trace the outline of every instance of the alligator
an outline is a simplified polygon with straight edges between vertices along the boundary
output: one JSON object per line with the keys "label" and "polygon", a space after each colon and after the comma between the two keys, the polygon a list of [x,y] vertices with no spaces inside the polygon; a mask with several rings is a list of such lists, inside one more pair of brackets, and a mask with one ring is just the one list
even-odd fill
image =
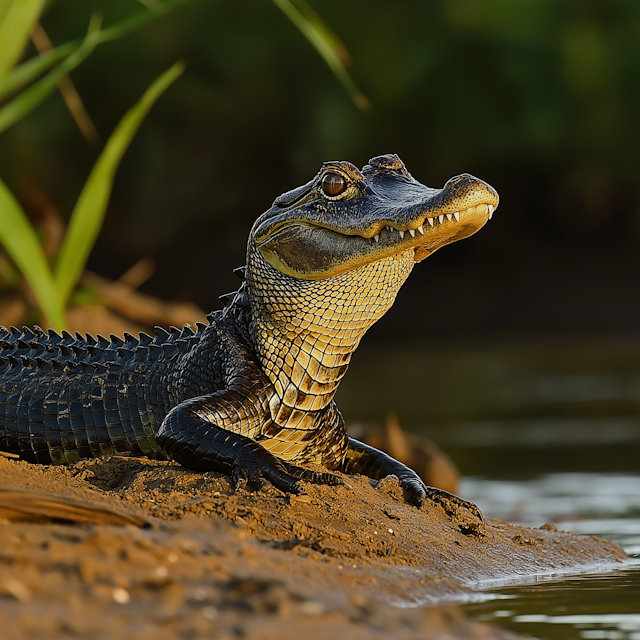
{"label": "alligator", "polygon": [[237,271],[243,282],[236,292],[221,297],[225,307],[207,316],[208,324],[155,330],[155,335],[94,336],[24,327],[0,330],[0,449],[33,463],[70,464],[84,458],[123,454],[169,459],[195,471],[216,471],[231,475],[235,485],[260,486],[265,479],[284,492],[301,493],[305,482],[334,485],[346,483],[342,474],[362,474],[376,480],[395,474],[408,501],[420,507],[426,499],[443,505],[449,513],[463,507],[482,520],[478,507],[441,490],[426,486],[415,472],[384,453],[348,436],[333,397],[363,334],[389,309],[414,265],[445,245],[473,234],[489,220],[498,204],[498,194],[488,184],[466,173],[450,179],[442,189],[428,188],[414,179],[396,154],[375,157],[361,170],[347,161],[326,162],[312,181],[280,196],[256,221],[249,234],[246,265]]}

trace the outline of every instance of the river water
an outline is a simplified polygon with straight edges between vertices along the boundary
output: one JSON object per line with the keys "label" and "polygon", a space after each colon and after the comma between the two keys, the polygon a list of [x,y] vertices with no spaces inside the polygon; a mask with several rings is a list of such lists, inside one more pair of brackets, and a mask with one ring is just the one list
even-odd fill
{"label": "river water", "polygon": [[623,547],[631,557],[629,564],[612,571],[570,576],[537,576],[524,584],[483,586],[482,597],[463,606],[469,616],[538,638],[559,639],[571,638],[640,640],[640,340],[586,341],[488,346],[474,349],[444,348],[369,351],[355,361],[337,400],[348,422],[382,423],[386,412],[396,413],[405,427],[438,443],[464,471],[459,495],[476,503],[486,516],[535,527],[549,522],[564,530],[601,536]]}
{"label": "river water", "polygon": [[488,516],[531,526],[552,522],[561,529],[588,534],[597,534],[620,545],[633,558],[628,566],[604,573],[557,578],[549,577],[538,578],[530,584],[493,589],[488,592],[496,598],[464,607],[470,616],[539,638],[568,638],[640,640],[640,473],[550,473],[530,480],[512,480],[471,477],[464,478],[461,493],[478,504]]}

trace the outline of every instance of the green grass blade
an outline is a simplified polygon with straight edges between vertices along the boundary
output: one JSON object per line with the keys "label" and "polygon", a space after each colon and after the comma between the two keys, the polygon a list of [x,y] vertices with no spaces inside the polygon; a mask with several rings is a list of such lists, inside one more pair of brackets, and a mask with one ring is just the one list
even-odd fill
{"label": "green grass blade", "polygon": [[371,108],[369,100],[362,94],[349,74],[342,60],[345,56],[345,50],[337,38],[329,28],[311,8],[302,0],[298,0],[303,8],[304,13],[294,5],[291,0],[272,0],[293,23],[312,45],[321,56],[359,109],[365,111]]}
{"label": "green grass blade", "polygon": [[42,103],[57,87],[59,80],[66,75],[88,57],[98,43],[100,34],[98,20],[92,17],[89,31],[81,46],[42,79],[24,91],[0,109],[0,134],[21,119]]}
{"label": "green grass blade", "polygon": [[55,278],[62,300],[66,302],[83,272],[88,257],[100,230],[109,200],[115,174],[121,159],[144,118],[153,104],[184,70],[183,63],[177,63],[157,79],[148,89],[137,104],[132,107],[122,119],[109,139],[101,155],[98,159],[84,187],[73,212],[61,251],[55,269]]}
{"label": "green grass blade", "polygon": [[54,66],[69,55],[80,46],[80,42],[74,41],[65,44],[43,53],[30,59],[16,67],[6,76],[4,84],[0,89],[0,99],[22,88],[40,76],[49,69]]}
{"label": "green grass blade", "polygon": [[0,179],[0,241],[9,255],[23,274],[32,289],[44,315],[48,323],[56,329],[63,329],[65,322],[63,305],[50,268],[36,233],[19,204],[4,183]]}
{"label": "green grass blade", "polygon": [[28,40],[29,34],[39,17],[42,10],[43,0],[0,0],[0,89],[6,77],[19,58]]}
{"label": "green grass blade", "polygon": [[[22,88],[37,78],[56,64],[68,56],[80,46],[80,42],[77,40],[68,42],[42,54],[34,57],[18,66],[8,73],[5,79],[4,85],[0,87],[0,99],[9,94]],[[144,26],[155,19],[193,0],[170,0],[154,5],[148,10],[136,14],[100,31],[96,36],[98,43],[108,42],[122,37]],[[0,7],[2,2],[9,2],[13,0],[0,0]]]}

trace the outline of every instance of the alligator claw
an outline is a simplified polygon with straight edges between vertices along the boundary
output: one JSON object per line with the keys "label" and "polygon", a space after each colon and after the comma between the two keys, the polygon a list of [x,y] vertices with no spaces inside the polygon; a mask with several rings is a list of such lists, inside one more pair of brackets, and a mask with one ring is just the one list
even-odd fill
{"label": "alligator claw", "polygon": [[425,485],[426,494],[425,498],[436,504],[440,505],[448,516],[453,517],[457,516],[459,508],[464,508],[479,520],[485,522],[482,513],[476,505],[444,490]]}
{"label": "alligator claw", "polygon": [[319,484],[333,486],[341,486],[345,484],[345,481],[337,475],[325,472],[319,472],[310,470],[287,463],[286,467],[289,474],[300,480],[314,484]]}
{"label": "alligator claw", "polygon": [[256,489],[260,489],[266,480],[279,489],[285,492],[297,494],[301,493],[302,488],[297,478],[289,472],[285,465],[276,459],[265,455],[244,455],[234,464],[232,475],[236,488],[242,488],[246,482]]}

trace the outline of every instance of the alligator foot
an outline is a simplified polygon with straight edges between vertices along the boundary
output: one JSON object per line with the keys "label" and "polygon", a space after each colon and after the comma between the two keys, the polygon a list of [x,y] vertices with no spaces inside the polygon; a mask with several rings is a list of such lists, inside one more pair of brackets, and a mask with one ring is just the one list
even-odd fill
{"label": "alligator foot", "polygon": [[[424,498],[443,508],[448,517],[457,524],[462,533],[470,535],[481,535],[484,524],[484,518],[479,508],[474,504],[444,490],[425,485],[426,494]],[[475,518],[471,519],[460,510],[464,510],[469,514]]]}
{"label": "alligator foot", "polygon": [[168,413],[155,439],[168,457],[188,468],[198,471],[216,471],[229,474],[237,488],[247,484],[260,488],[265,479],[283,491],[298,494],[304,490],[302,481],[316,484],[339,485],[345,483],[340,477],[329,473],[317,472],[298,467],[274,455],[257,442],[245,436],[219,427],[207,419],[208,415],[202,408],[209,399],[196,398],[179,405]]}
{"label": "alligator foot", "polygon": [[265,479],[282,491],[295,494],[303,493],[304,488],[301,482],[305,482],[335,486],[345,484],[340,477],[333,474],[313,471],[302,468],[277,458],[261,447],[262,450],[255,450],[250,453],[246,452],[237,458],[231,474],[237,490],[247,483],[260,489]]}
{"label": "alligator foot", "polygon": [[[398,480],[405,494],[407,501],[420,508],[426,499],[441,506],[449,517],[457,523],[463,533],[475,533],[481,529],[483,521],[482,513],[476,505],[443,490],[425,485],[417,473],[402,463],[383,452],[350,437],[349,446],[343,468],[344,473],[360,473],[378,479],[394,475]],[[476,519],[470,521],[461,513],[461,509],[465,510]]]}
{"label": "alligator foot", "polygon": [[[409,469],[389,477],[397,477],[400,485],[404,491],[407,501],[420,508],[427,500],[442,507],[449,518],[456,521],[464,532],[478,529],[483,524],[483,516],[479,508],[474,504],[444,490],[438,488],[425,485],[419,477]],[[461,510],[465,510],[480,522],[466,522],[465,517]]]}

